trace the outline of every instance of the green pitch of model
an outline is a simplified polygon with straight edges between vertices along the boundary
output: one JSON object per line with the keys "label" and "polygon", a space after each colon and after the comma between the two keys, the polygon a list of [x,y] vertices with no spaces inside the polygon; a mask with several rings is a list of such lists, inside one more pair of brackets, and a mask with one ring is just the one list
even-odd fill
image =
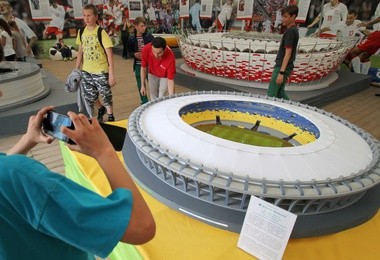
{"label": "green pitch of model", "polygon": [[257,146],[268,147],[292,147],[293,145],[287,141],[277,137],[272,136],[255,131],[250,130],[238,127],[222,125],[209,124],[207,125],[201,125],[194,127],[204,132],[223,139],[245,144]]}

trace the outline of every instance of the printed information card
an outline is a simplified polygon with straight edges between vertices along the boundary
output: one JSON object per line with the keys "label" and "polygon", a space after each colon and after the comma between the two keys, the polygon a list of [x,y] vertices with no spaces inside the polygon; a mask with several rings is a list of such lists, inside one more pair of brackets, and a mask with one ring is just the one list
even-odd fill
{"label": "printed information card", "polygon": [[258,198],[252,195],[251,197],[238,242],[238,247],[260,259],[282,259],[284,252],[297,217],[296,215]]}

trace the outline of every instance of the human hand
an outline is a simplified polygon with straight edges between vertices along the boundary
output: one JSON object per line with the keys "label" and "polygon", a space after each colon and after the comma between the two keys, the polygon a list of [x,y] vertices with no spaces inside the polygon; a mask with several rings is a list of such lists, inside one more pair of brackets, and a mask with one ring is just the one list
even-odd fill
{"label": "human hand", "polygon": [[281,85],[284,81],[284,76],[282,74],[278,74],[276,81],[277,86],[278,85]]}
{"label": "human hand", "polygon": [[15,154],[26,154],[35,146],[40,143],[46,143],[50,144],[55,138],[48,136],[43,133],[42,128],[42,121],[48,111],[53,109],[53,106],[49,106],[40,110],[37,114],[30,117],[27,129],[27,131],[21,138],[7,153],[8,155]]}
{"label": "human hand", "polygon": [[357,28],[364,27],[364,30],[367,26],[368,25],[364,22],[360,22],[362,23],[357,24],[356,28],[357,26]]}
{"label": "human hand", "polygon": [[49,106],[40,110],[37,114],[30,117],[29,120],[26,134],[25,135],[26,140],[31,144],[35,144],[32,146],[34,146],[39,143],[46,143],[50,144],[54,139],[54,138],[43,133],[42,128],[42,122],[45,116],[48,111],[53,110],[54,106]]}
{"label": "human hand", "polygon": [[114,75],[113,74],[109,74],[109,86],[112,87],[116,85],[116,81]]}
{"label": "human hand", "polygon": [[29,44],[26,44],[26,52],[29,56],[32,52],[32,50]]}
{"label": "human hand", "polygon": [[142,58],[142,53],[140,52],[135,52],[134,55],[137,59],[141,60]]}
{"label": "human hand", "polygon": [[145,86],[141,86],[140,92],[142,96],[146,96],[146,90]]}
{"label": "human hand", "polygon": [[61,131],[72,140],[76,143],[74,144],[65,144],[72,150],[77,151],[97,159],[103,154],[104,156],[108,152],[115,152],[115,151],[107,136],[100,125],[98,121],[94,118],[90,122],[88,118],[83,114],[77,114],[73,112],[68,112],[68,115],[72,121],[74,125],[75,129],[70,129],[66,127],[62,127]]}

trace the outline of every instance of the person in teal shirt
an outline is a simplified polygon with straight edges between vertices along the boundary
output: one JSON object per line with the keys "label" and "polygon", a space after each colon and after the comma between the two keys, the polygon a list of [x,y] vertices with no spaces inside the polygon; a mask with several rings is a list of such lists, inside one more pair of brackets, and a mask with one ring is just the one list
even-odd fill
{"label": "person in teal shirt", "polygon": [[85,115],[69,112],[68,115],[74,123],[75,131],[62,126],[62,132],[77,144],[66,144],[71,150],[80,152],[94,158],[103,170],[113,191],[110,195],[105,198],[79,185],[62,175],[52,172],[39,162],[25,155],[39,143],[51,143],[54,139],[46,135],[41,131],[41,123],[47,112],[54,108],[50,106],[42,109],[29,119],[28,129],[15,146],[10,149],[7,154],[0,154],[0,259],[76,259],[94,259],[94,254],[103,258],[108,256],[119,241],[131,244],[144,244],[155,236],[155,223],[152,215],[145,201],[119,159],[112,145],[100,126],[97,120],[89,121]]}

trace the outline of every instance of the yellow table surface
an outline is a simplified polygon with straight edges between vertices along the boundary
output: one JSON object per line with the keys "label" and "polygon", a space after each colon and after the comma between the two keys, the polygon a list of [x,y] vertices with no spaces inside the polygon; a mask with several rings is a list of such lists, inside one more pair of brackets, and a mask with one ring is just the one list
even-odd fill
{"label": "yellow table surface", "polygon": [[[157,231],[155,238],[151,241],[143,245],[135,247],[144,259],[160,260],[177,259],[234,259],[255,259],[254,257],[237,247],[239,234],[216,228],[189,217],[166,206],[141,189],[140,189],[150,208],[156,221]],[[284,259],[380,259],[380,251],[377,247],[380,240],[380,213],[378,212],[372,219],[361,225],[338,233],[317,237],[298,239],[290,239],[284,254]],[[68,177],[75,180],[85,177],[93,189],[104,196],[112,192],[103,172],[95,160],[79,153],[70,151],[67,147],[62,144],[61,148],[65,162],[65,167],[78,169],[75,171],[71,171]],[[121,126],[126,126],[126,120],[115,123]],[[135,256],[127,259],[142,259]],[[121,151],[118,156],[123,161]],[[121,250],[131,250],[131,246]],[[120,260],[126,259],[121,256]]]}

